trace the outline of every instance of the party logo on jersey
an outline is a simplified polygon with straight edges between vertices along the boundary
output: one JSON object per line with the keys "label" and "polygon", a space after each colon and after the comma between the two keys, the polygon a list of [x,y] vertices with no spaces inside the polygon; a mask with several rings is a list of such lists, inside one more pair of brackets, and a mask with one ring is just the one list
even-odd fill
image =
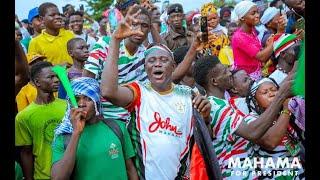
{"label": "party logo on jersey", "polygon": [[185,104],[182,103],[182,102],[179,102],[175,103],[176,110],[180,113],[183,113],[181,114],[185,113]]}
{"label": "party logo on jersey", "polygon": [[173,125],[169,117],[165,118],[167,119],[162,119],[159,113],[157,112],[155,112],[154,115],[154,121],[149,125],[149,129],[148,129],[150,133],[153,133],[157,131],[160,133],[173,136],[180,137],[181,137],[182,133],[180,130],[180,127]]}
{"label": "party logo on jersey", "polygon": [[109,154],[109,155],[111,159],[115,159],[119,157],[119,151],[117,145],[113,143],[112,142],[109,148],[109,152],[108,150]]}

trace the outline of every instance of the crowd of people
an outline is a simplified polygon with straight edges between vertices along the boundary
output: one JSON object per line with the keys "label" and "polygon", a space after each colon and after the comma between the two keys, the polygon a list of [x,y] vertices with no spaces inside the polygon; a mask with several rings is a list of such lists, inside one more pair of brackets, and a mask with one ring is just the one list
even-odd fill
{"label": "crowd of people", "polygon": [[[15,130],[16,160],[16,179],[128,179],[132,180],[147,179],[171,180],[176,179],[305,179],[304,147],[305,143],[305,107],[304,94],[293,91],[293,86],[304,63],[304,0],[242,1],[221,5],[211,2],[200,4],[198,8],[188,12],[184,10],[183,3],[164,3],[161,9],[150,0],[114,0],[113,4],[105,9],[99,19],[92,19],[82,7],[78,10],[71,4],[64,5],[61,12],[55,3],[46,2],[30,10],[27,19],[20,21],[17,15],[15,21],[15,83],[16,105]],[[56,65],[65,68],[77,105],[72,104],[72,97],[53,69]]]}

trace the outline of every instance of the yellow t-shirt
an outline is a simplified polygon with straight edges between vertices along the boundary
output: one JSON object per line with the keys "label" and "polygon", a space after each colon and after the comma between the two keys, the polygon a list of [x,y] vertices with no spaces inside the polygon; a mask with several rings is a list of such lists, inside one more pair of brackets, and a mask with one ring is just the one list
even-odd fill
{"label": "yellow t-shirt", "polygon": [[230,46],[226,46],[224,47],[220,50],[219,55],[218,57],[221,63],[225,65],[229,66],[233,65],[234,61],[233,51],[232,50]]}
{"label": "yellow t-shirt", "polygon": [[75,36],[71,31],[61,28],[58,35],[57,36],[53,36],[47,33],[46,33],[44,29],[41,34],[31,40],[29,46],[29,50],[28,48],[29,53],[35,53],[46,56],[47,57],[47,61],[52,63],[54,65],[63,63],[67,62],[71,64],[73,64],[72,58],[71,57],[68,53],[67,48],[67,42],[71,39],[75,37]]}
{"label": "yellow t-shirt", "polygon": [[[34,101],[37,95],[37,90],[30,82],[22,88],[19,92],[16,97],[16,101],[18,110],[18,112],[22,111],[22,110]],[[55,97],[58,97],[58,93],[56,91],[54,94]]]}
{"label": "yellow t-shirt", "polygon": [[35,158],[34,161],[34,179],[50,179],[51,166],[52,154],[51,145],[53,140],[55,128],[61,123],[66,110],[67,104],[66,100],[57,99],[49,104],[38,105],[33,102],[27,107],[17,114],[15,124],[15,146],[25,146],[32,145],[32,152]]}

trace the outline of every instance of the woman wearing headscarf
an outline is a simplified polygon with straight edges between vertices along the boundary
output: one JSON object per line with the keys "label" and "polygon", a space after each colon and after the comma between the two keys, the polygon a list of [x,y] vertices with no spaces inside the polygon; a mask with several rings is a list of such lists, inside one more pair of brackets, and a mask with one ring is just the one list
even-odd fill
{"label": "woman wearing headscarf", "polygon": [[[302,163],[300,154],[304,149],[300,138],[297,133],[292,126],[293,117],[289,109],[289,104],[290,99],[288,99],[283,103],[283,107],[279,114],[278,118],[264,135],[264,136],[257,141],[255,147],[256,154],[259,158],[263,157],[265,163],[270,156],[273,160],[274,164],[276,164],[280,157],[283,161],[287,157],[290,167],[293,162],[302,166]],[[251,87],[249,96],[246,97],[246,99],[250,113],[255,115],[259,117],[272,103],[274,98],[278,91],[279,87],[277,83],[272,79],[266,78],[261,79],[261,80],[254,82]],[[262,166],[260,170],[267,173],[260,178],[267,179],[275,179],[279,178],[290,179],[304,179],[304,171],[303,167],[299,168],[287,168],[286,166],[277,168],[267,168],[266,165],[264,169]],[[286,172],[287,175],[278,173],[279,171]],[[295,173],[287,173],[290,171]]]}
{"label": "woman wearing headscarf", "polygon": [[265,48],[262,47],[261,42],[258,38],[257,33],[255,27],[260,21],[258,9],[256,4],[250,1],[240,1],[235,7],[234,11],[237,16],[240,27],[236,31],[233,36],[231,45],[233,50],[234,56],[234,69],[243,69],[249,74],[252,79],[256,80],[261,78],[262,74],[261,70],[262,64],[267,61],[270,57],[273,51],[273,36],[270,36],[266,42]]}
{"label": "woman wearing headscarf", "polygon": [[230,42],[227,35],[227,29],[219,24],[219,17],[215,5],[211,2],[203,5],[201,9],[201,16],[207,16],[208,26],[208,31],[216,35],[217,37],[216,39],[212,41],[208,41],[207,45],[205,47],[210,54],[213,55],[218,56],[221,49],[226,46],[230,44]]}

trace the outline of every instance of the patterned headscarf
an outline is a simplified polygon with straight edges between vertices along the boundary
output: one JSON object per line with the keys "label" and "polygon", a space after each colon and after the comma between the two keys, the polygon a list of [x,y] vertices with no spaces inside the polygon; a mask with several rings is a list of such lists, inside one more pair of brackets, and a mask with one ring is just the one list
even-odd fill
{"label": "patterned headscarf", "polygon": [[[102,114],[101,113],[100,90],[99,84],[95,79],[86,77],[85,77],[82,77],[75,79],[71,82],[72,90],[73,90],[75,95],[83,95],[88,97],[94,102],[95,106],[96,115]],[[72,133],[73,130],[72,125],[70,121],[71,117],[70,118],[71,108],[71,103],[69,97],[67,96],[68,105],[67,106],[67,110],[61,124],[59,125],[55,131],[55,135],[63,134],[67,133],[68,134]]]}
{"label": "patterned headscarf", "polygon": [[201,11],[200,11],[202,16],[207,16],[211,14],[217,13],[217,10],[215,6],[212,2],[210,2],[205,4],[201,7]]}
{"label": "patterned headscarf", "polygon": [[258,89],[262,84],[266,82],[269,82],[273,83],[279,90],[279,86],[276,82],[276,81],[271,78],[263,78],[254,82],[253,83],[250,89],[250,93],[249,94],[246,98],[246,102],[249,110],[249,112],[255,111],[257,114],[261,114],[263,111],[259,106],[256,101],[255,96]]}
{"label": "patterned headscarf", "polygon": [[165,52],[169,54],[169,55],[174,61],[174,56],[171,50],[166,46],[162,44],[151,44],[144,53],[144,57],[146,57],[151,53],[157,50],[165,51]]}

